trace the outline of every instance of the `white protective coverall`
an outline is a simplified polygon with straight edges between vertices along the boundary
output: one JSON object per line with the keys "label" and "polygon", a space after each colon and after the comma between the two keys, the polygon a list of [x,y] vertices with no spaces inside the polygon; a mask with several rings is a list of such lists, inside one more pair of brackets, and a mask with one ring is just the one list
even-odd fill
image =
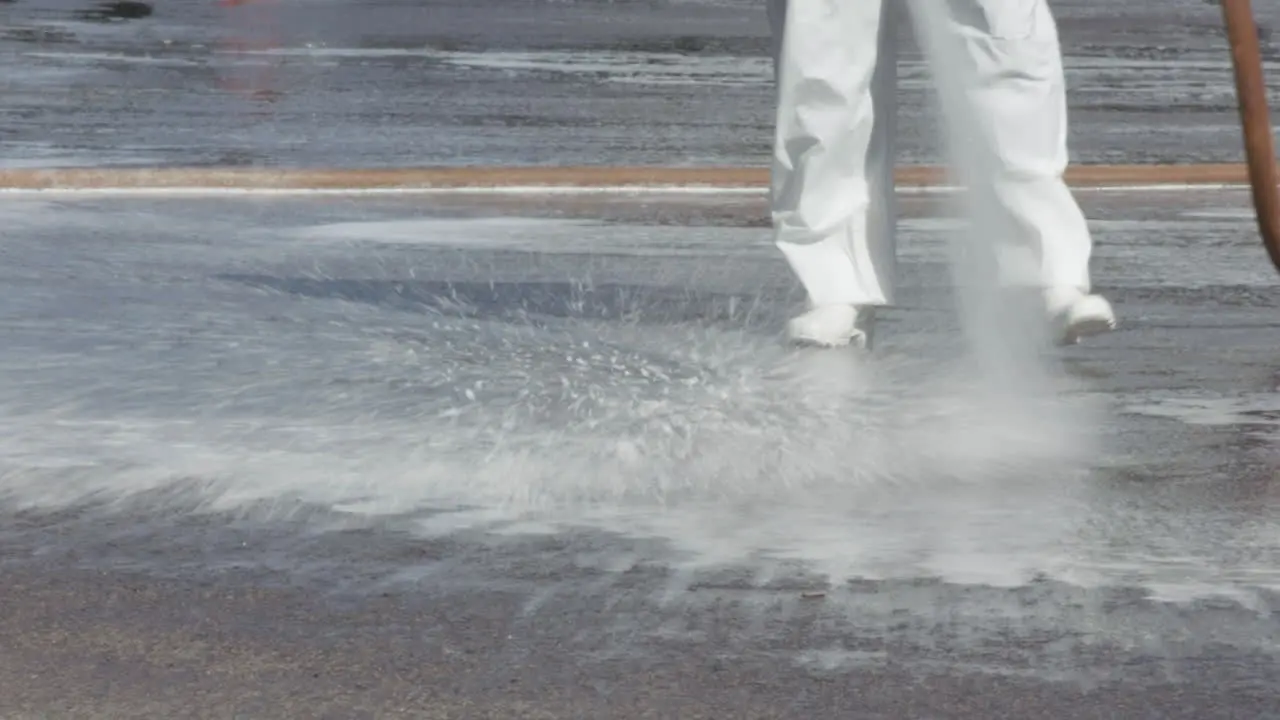
{"label": "white protective coverall", "polygon": [[[768,0],[774,40],[777,107],[771,202],[776,243],[808,293],[812,310],[791,322],[792,338],[821,345],[866,344],[875,306],[894,304],[895,234],[894,162],[897,22],[906,0]],[[916,0],[907,3],[918,39],[935,72],[961,180],[981,210],[1001,285],[1035,287],[1044,290],[1047,310],[1062,343],[1114,327],[1114,315],[1104,299],[1089,294],[1091,239],[1086,220],[1062,177],[1068,161],[1065,83],[1056,24],[1045,0]],[[952,64],[939,75],[939,61]]]}

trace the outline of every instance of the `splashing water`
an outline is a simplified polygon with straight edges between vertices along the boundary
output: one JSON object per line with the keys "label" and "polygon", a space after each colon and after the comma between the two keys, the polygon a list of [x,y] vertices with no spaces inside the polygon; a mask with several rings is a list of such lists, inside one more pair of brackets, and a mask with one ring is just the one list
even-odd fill
{"label": "splashing water", "polygon": [[[587,321],[597,308],[579,307],[580,316],[527,323],[438,315],[417,338],[403,338],[407,314],[270,297],[268,307],[249,309],[240,289],[221,304],[204,299],[194,303],[236,333],[238,347],[196,344],[188,362],[160,366],[141,342],[92,356],[45,361],[44,387],[9,383],[4,394],[3,489],[9,501],[54,510],[91,499],[136,509],[132,501],[188,503],[193,493],[203,511],[266,511],[268,517],[290,518],[302,502],[355,518],[417,517],[418,532],[558,532],[576,526],[663,540],[693,564],[742,563],[769,552],[845,575],[925,572],[943,553],[1000,551],[1031,555],[1058,542],[1076,454],[1080,448],[1065,404],[1052,395],[991,393],[970,363],[891,354],[873,359],[842,352],[793,353],[770,335],[689,324],[670,325]],[[993,563],[1001,577],[1024,576],[1033,562],[1005,557]],[[183,307],[174,315],[130,318],[165,336],[165,323],[183,324]],[[293,313],[294,332],[262,319],[283,308]],[[179,407],[163,396],[172,383]]]}
{"label": "splashing water", "polygon": [[[420,532],[559,532],[571,526],[662,540],[694,564],[749,563],[764,553],[795,560],[839,577],[938,574],[1014,582],[1062,562],[1058,545],[1074,528],[1078,476],[1092,457],[1092,409],[1067,397],[1043,356],[1043,330],[998,291],[976,253],[961,253],[963,266],[975,268],[958,283],[968,346],[949,335],[927,353],[793,352],[768,333],[695,321],[659,323],[641,298],[631,321],[595,321],[592,307],[571,308],[557,317],[489,318],[440,303],[425,313],[370,300],[305,299],[305,292],[189,282],[239,262],[310,267],[312,285],[369,274],[370,245],[315,244],[324,234],[254,233],[234,226],[183,229],[218,242],[186,247],[167,237],[156,251],[125,228],[115,244],[76,246],[77,285],[16,298],[4,312],[65,310],[57,292],[76,293],[100,315],[61,319],[60,332],[33,341],[15,334],[0,385],[0,497],[19,506],[57,510],[92,499],[118,506],[123,499],[195,497],[201,510],[229,513],[266,507],[287,518],[301,502],[357,518],[411,517]],[[553,222],[542,246],[537,235],[549,225],[462,222],[428,229],[426,247],[476,253],[488,234],[503,230],[549,253],[562,252],[563,234],[601,232],[613,239],[623,230]],[[631,244],[636,267],[663,259],[650,234]],[[390,269],[425,261],[397,257],[381,269],[397,287],[418,281]],[[161,296],[138,294],[143,278],[169,278]],[[975,205],[968,240],[983,236],[990,226]],[[83,337],[104,338],[89,352],[70,351],[61,345]],[[729,259],[744,241],[736,236],[714,251]],[[40,377],[22,373],[40,356]],[[937,328],[895,330],[931,337]],[[26,272],[16,254],[8,272]],[[62,227],[76,216],[60,210]],[[606,247],[598,238],[577,245]]]}

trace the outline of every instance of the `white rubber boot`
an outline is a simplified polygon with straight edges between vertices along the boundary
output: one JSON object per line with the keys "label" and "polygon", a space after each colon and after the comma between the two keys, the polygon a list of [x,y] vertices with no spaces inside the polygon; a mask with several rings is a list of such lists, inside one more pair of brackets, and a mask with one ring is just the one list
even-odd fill
{"label": "white rubber boot", "polygon": [[1076,289],[1054,290],[1046,292],[1046,304],[1052,330],[1059,345],[1072,345],[1078,343],[1081,338],[1105,333],[1115,329],[1117,322],[1113,309],[1108,301],[1100,295],[1084,293]]}
{"label": "white rubber boot", "polygon": [[790,321],[788,327],[789,338],[795,343],[822,347],[842,347],[850,345],[861,348],[870,348],[875,310],[874,306],[858,306],[841,304],[817,306]]}

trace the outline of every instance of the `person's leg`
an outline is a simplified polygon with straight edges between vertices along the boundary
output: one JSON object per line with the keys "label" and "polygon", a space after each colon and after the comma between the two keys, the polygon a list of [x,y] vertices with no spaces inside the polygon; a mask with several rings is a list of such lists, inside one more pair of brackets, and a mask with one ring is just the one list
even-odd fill
{"label": "person's leg", "polygon": [[791,322],[789,330],[794,340],[821,345],[867,344],[873,307],[892,303],[895,277],[893,157],[896,69],[894,48],[896,3],[873,0],[770,0],[769,13],[774,33],[777,108],[772,172],[771,205],[775,241],[807,292],[812,309]]}
{"label": "person's leg", "polygon": [[1111,329],[1115,321],[1110,305],[1101,297],[1089,294],[1092,241],[1086,220],[1063,178],[1068,161],[1065,82],[1057,28],[1046,0],[913,0],[911,5],[917,34],[931,61],[951,133],[952,152],[960,162],[958,169],[989,232],[1000,284],[1012,287],[1032,287],[1042,290],[1059,342],[1074,342],[1078,337]]}

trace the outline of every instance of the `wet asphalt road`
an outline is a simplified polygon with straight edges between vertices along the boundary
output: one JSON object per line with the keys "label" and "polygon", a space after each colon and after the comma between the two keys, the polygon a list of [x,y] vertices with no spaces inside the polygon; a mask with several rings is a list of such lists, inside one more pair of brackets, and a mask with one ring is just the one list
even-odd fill
{"label": "wet asphalt road", "polygon": [[[1095,278],[1120,311],[1123,332],[1054,355],[1055,384],[1041,404],[1002,403],[968,387],[940,244],[952,229],[930,198],[905,200],[902,307],[887,313],[876,358],[790,356],[776,338],[799,299],[764,230],[759,196],[212,198],[0,196],[0,669],[0,717],[881,718],[1280,718],[1280,529],[1276,521],[1276,281],[1256,241],[1243,192],[1084,195],[1099,243]],[[149,20],[105,25],[72,20],[76,2],[0,3],[0,162],[7,166],[228,163],[285,165],[761,163],[769,134],[763,15],[753,3],[413,3],[273,2],[235,12],[211,3],[165,2]],[[1201,2],[1102,4],[1058,2],[1070,58],[1076,159],[1111,162],[1235,160],[1239,147],[1216,8]],[[920,71],[907,54],[905,162],[935,160]]]}
{"label": "wet asphalt road", "polygon": [[[794,367],[776,337],[798,298],[766,239],[760,197],[143,199],[12,196],[5,199],[6,251],[0,477],[4,477],[0,717],[477,717],[1260,718],[1280,716],[1277,532],[1274,278],[1252,236],[1244,193],[1086,194],[1099,239],[1098,284],[1120,307],[1124,331],[1056,356],[1063,383],[1031,416],[966,393],[939,244],[950,228],[931,198],[906,199],[903,306],[887,314],[876,358],[804,354]],[[1044,443],[1068,429],[1094,438],[1097,454]],[[1082,429],[1062,401],[1091,407]]]}
{"label": "wet asphalt road", "polygon": [[[108,24],[75,21],[76,0],[20,1],[0,6],[0,157],[6,165],[181,164],[388,166],[435,164],[763,164],[768,154],[771,97],[762,4],[747,0],[719,2],[521,2],[485,0],[356,3],[267,0],[229,9],[211,1],[169,0],[147,19]],[[1089,0],[1062,0],[1055,4],[1062,23],[1071,90],[1073,154],[1078,162],[1233,162],[1241,157],[1229,63],[1216,5],[1199,0],[1110,4]],[[936,130],[924,69],[909,46],[904,52],[901,160],[908,163],[937,162]],[[1279,61],[1270,29],[1280,22],[1280,8],[1258,2],[1268,62]]]}

